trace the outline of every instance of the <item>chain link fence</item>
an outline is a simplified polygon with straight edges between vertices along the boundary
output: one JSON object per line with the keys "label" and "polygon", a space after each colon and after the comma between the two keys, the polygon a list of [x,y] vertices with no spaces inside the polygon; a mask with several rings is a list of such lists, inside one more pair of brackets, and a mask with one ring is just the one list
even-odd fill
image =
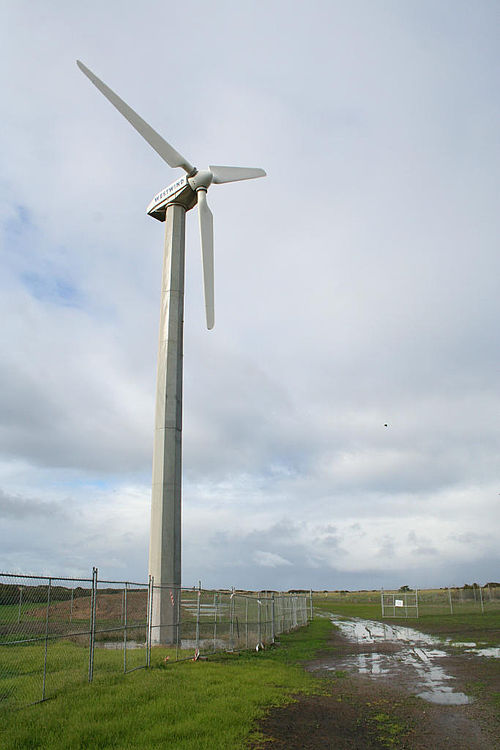
{"label": "chain link fence", "polygon": [[0,709],[15,709],[54,697],[68,687],[105,678],[110,673],[126,673],[156,664],[201,658],[219,651],[233,651],[252,648],[258,650],[275,641],[278,635],[306,624],[312,615],[311,595],[227,590],[218,591],[155,585],[152,579],[145,583],[100,580],[95,567],[90,579],[0,574]]}
{"label": "chain link fence", "polygon": [[381,590],[380,595],[381,612],[383,617],[419,617],[419,615],[440,615],[447,614],[454,615],[478,613],[482,614],[500,610],[500,585],[487,584],[483,586],[473,584],[462,587],[453,587],[422,590],[405,588],[405,590],[391,591]]}
{"label": "chain link fence", "polygon": [[171,648],[175,647],[175,659],[190,658],[193,652],[198,656],[205,655],[221,650],[229,651],[253,648],[259,649],[273,642],[279,633],[287,632],[307,623],[311,613],[310,596],[265,592],[258,593],[233,590],[215,591],[152,586],[153,609],[155,600],[163,597],[165,610],[171,609],[171,614],[158,619],[152,617],[151,628],[151,640],[153,647],[158,643],[171,644]]}

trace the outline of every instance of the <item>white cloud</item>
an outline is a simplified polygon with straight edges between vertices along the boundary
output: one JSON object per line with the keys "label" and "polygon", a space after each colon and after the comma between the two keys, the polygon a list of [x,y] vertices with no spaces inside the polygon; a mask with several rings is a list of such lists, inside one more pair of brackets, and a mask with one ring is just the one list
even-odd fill
{"label": "white cloud", "polygon": [[[414,583],[491,579],[499,558],[493,530],[498,526],[498,237],[498,53],[493,10],[483,5],[471,14],[468,3],[370,4],[313,1],[294,10],[280,1],[260,7],[194,0],[186,6],[151,5],[150,13],[115,2],[79,6],[7,0],[3,8],[1,81],[5,111],[0,127],[2,174],[0,181],[0,505],[7,515],[0,540],[0,566],[34,572],[84,572],[96,563],[106,576],[145,579],[146,571],[162,229],[143,212],[153,194],[175,176],[83,77],[74,62],[79,56],[196,164],[239,163],[265,167],[267,179],[211,189],[216,245],[216,328],[210,335],[204,330],[197,220],[188,215],[185,330],[183,566],[186,581],[265,588],[389,585],[397,577],[410,576]],[[172,35],[166,59],[163,30],[167,24],[189,30],[190,51]],[[158,82],[167,66],[168,84]]]}
{"label": "white cloud", "polygon": [[280,566],[293,564],[288,560],[284,558],[280,555],[272,552],[257,550],[254,555],[254,559],[257,565],[264,567],[268,567],[273,568]]}

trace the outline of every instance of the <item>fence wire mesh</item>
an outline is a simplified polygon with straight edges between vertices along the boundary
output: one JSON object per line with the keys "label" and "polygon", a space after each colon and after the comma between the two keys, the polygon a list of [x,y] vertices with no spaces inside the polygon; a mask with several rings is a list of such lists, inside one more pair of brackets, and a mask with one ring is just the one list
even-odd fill
{"label": "fence wire mesh", "polygon": [[54,697],[68,687],[101,678],[110,673],[126,673],[155,664],[200,658],[211,653],[261,647],[274,641],[277,635],[306,624],[312,613],[310,596],[268,592],[221,591],[155,586],[152,580],[147,583],[99,580],[95,567],[91,578],[80,579],[0,574],[0,709],[15,709]]}
{"label": "fence wire mesh", "polygon": [[[165,658],[191,658],[193,651],[198,655],[213,653],[219,650],[229,651],[261,647],[274,641],[276,636],[307,623],[310,613],[307,595],[294,595],[271,592],[251,592],[231,590],[219,591],[153,586],[152,594],[153,606],[153,616],[151,626],[151,646],[169,647],[170,652],[165,654]],[[155,612],[155,602],[158,608]]]}
{"label": "fence wire mesh", "polygon": [[482,614],[500,610],[500,585],[487,584],[483,586],[473,584],[460,587],[452,587],[422,590],[413,589],[393,591],[387,591],[381,590],[380,595],[381,612],[383,617],[418,617],[422,615],[442,615],[447,614],[454,615],[478,613]]}
{"label": "fence wire mesh", "polygon": [[50,578],[30,576],[2,576],[0,583],[0,704],[14,707],[38,702],[50,697],[67,684],[85,680],[85,666],[88,660],[90,637],[89,603],[92,597],[92,581],[85,579]]}

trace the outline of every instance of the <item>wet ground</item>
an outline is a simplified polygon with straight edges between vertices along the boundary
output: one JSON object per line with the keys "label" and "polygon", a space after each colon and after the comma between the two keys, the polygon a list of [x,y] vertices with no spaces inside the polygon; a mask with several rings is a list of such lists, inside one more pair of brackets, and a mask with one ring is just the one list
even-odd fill
{"label": "wet ground", "polygon": [[330,648],[305,667],[310,671],[327,679],[327,694],[323,696],[298,696],[295,704],[273,710],[260,725],[265,741],[251,745],[254,749],[272,746],[276,750],[304,750],[322,748],[369,750],[373,748],[406,748],[414,750],[498,750],[500,746],[500,717],[492,697],[500,695],[500,666],[497,648],[483,648],[478,643],[445,641],[400,625],[366,620],[341,618],[331,615],[332,635]]}
{"label": "wet ground", "polygon": [[[455,677],[446,670],[446,662],[449,652],[441,648],[442,642],[432,636],[407,627],[374,621],[357,619],[348,620],[332,616],[331,620],[350,643],[361,646],[361,651],[341,658],[334,658],[317,665],[314,669],[325,670],[343,670],[356,671],[361,674],[404,685],[407,691],[429,702],[444,705],[463,705],[473,701],[472,697],[457,689],[454,684]],[[461,647],[466,644],[456,644]]]}

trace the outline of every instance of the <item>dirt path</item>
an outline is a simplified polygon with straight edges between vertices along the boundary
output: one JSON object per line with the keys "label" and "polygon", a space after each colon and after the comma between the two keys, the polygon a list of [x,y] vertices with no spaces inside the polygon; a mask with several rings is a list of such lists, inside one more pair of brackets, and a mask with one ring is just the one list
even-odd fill
{"label": "dirt path", "polygon": [[500,746],[500,718],[492,700],[493,694],[500,695],[500,668],[498,662],[471,654],[446,655],[446,678],[453,686],[453,693],[470,696],[472,702],[460,705],[440,705],[416,696],[416,683],[404,668],[361,673],[355,666],[362,655],[362,664],[369,663],[378,654],[377,658],[401,660],[403,645],[396,643],[371,643],[352,641],[333,627],[329,648],[305,667],[326,680],[326,694],[321,696],[297,696],[297,701],[290,705],[272,710],[258,727],[264,739],[251,745],[252,749],[303,750],[321,748],[367,750],[379,748],[423,750],[497,750]]}

